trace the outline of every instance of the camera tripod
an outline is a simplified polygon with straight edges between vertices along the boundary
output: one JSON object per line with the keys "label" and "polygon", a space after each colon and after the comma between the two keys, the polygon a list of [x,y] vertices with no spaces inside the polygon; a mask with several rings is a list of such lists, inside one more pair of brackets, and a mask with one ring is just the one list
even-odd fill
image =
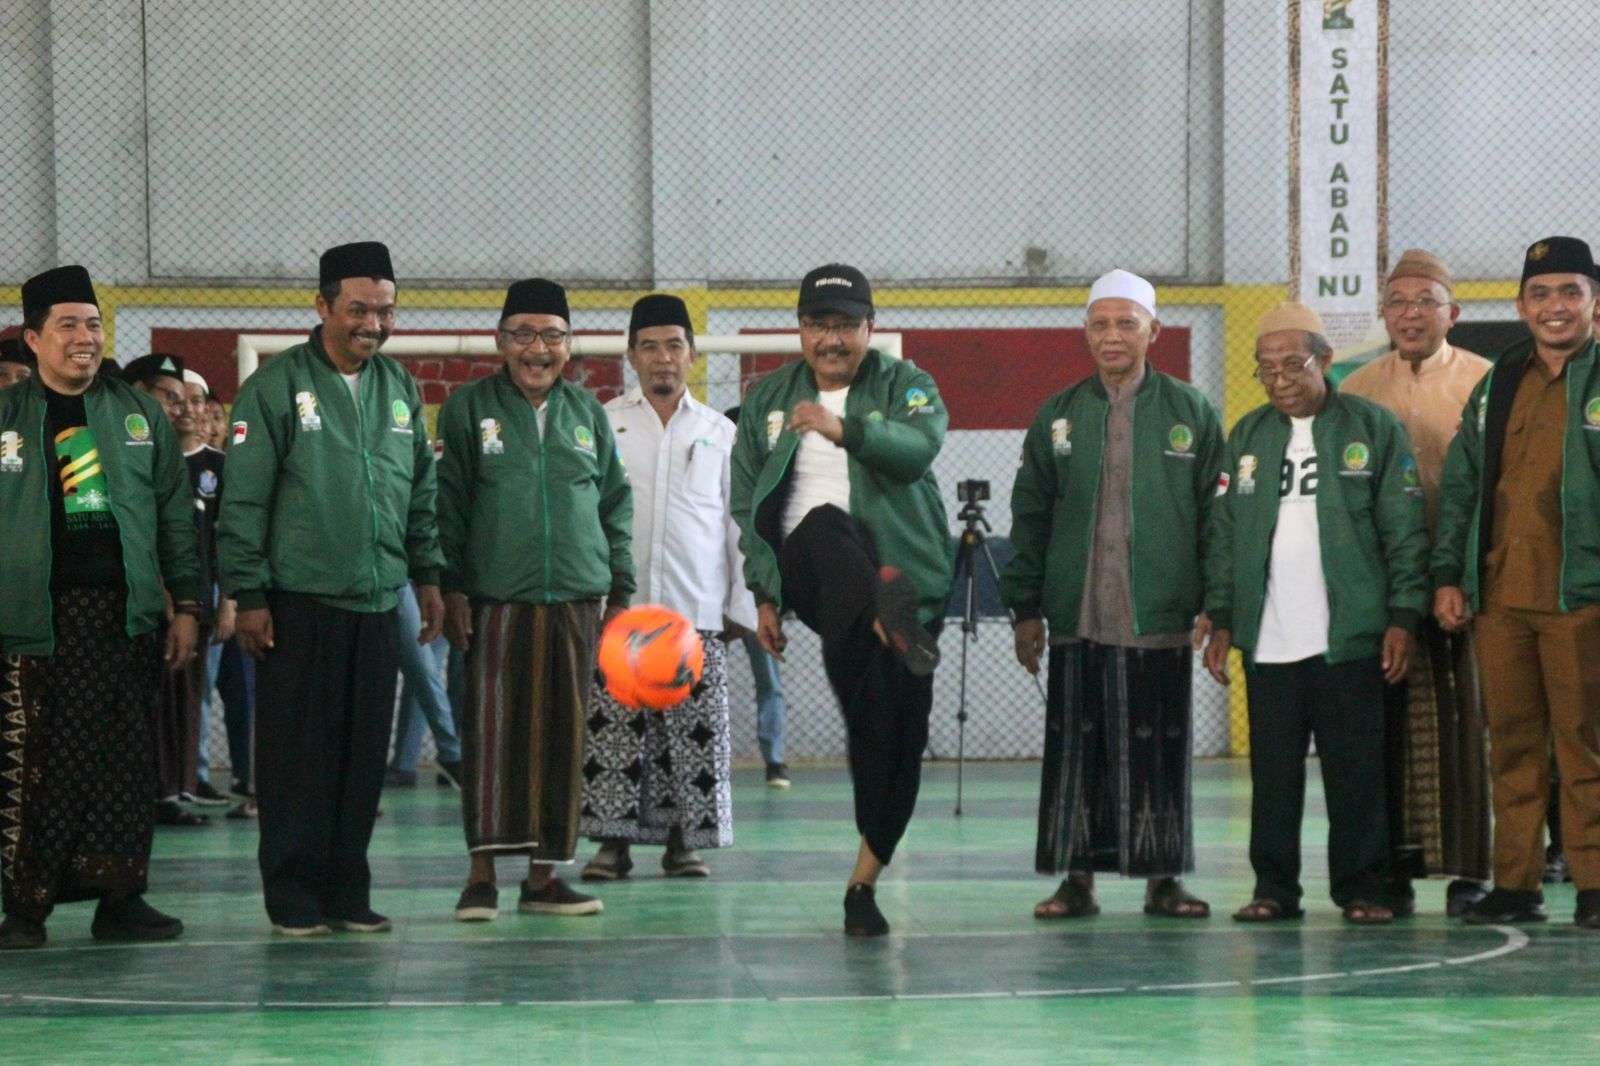
{"label": "camera tripod", "polygon": [[[956,517],[965,525],[958,540],[953,573],[956,582],[964,582],[965,595],[963,604],[958,711],[956,715],[958,726],[957,790],[954,813],[957,817],[963,813],[964,741],[965,726],[969,717],[967,709],[968,644],[978,638],[978,596],[977,563],[982,558],[997,588],[999,583],[999,569],[985,536],[993,530],[978,499],[965,499]],[[1033,675],[1033,682],[1042,702],[1047,702],[1045,693],[1037,675]],[[1007,620],[1014,624],[1015,617],[1011,609],[1005,608]]]}

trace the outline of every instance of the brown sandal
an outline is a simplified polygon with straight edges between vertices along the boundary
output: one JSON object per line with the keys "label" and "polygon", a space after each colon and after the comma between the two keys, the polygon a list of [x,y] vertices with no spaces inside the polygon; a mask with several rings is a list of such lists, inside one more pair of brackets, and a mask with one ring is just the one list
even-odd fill
{"label": "brown sandal", "polygon": [[1143,909],[1145,915],[1184,919],[1206,919],[1210,917],[1211,910],[1208,902],[1189,893],[1178,879],[1169,877],[1160,880],[1149,894]]}
{"label": "brown sandal", "polygon": [[1395,911],[1388,906],[1363,900],[1354,900],[1342,907],[1343,918],[1352,924],[1365,925],[1380,925],[1389,924],[1395,921]]}
{"label": "brown sandal", "polygon": [[1291,920],[1302,918],[1305,912],[1297,907],[1291,910],[1275,899],[1260,897],[1250,901],[1233,914],[1233,920],[1248,923],[1262,923]]}
{"label": "brown sandal", "polygon": [[1054,894],[1036,905],[1033,912],[1035,918],[1041,920],[1072,919],[1097,915],[1101,910],[1091,891],[1080,883],[1069,877],[1062,881]]}

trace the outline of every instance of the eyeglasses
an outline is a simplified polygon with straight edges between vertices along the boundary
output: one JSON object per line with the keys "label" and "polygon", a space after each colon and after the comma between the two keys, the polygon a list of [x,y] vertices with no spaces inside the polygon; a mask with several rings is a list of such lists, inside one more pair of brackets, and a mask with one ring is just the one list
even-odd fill
{"label": "eyeglasses", "polygon": [[1448,302],[1442,302],[1428,296],[1424,296],[1409,300],[1396,296],[1386,299],[1381,306],[1385,312],[1393,314],[1403,314],[1410,310],[1415,310],[1424,314],[1429,314],[1449,305]]}
{"label": "eyeglasses", "polygon": [[549,348],[555,348],[565,343],[570,336],[570,332],[554,328],[539,330],[528,328],[522,328],[515,330],[500,330],[498,335],[520,347],[530,346],[536,338]]}
{"label": "eyeglasses", "polygon": [[1308,366],[1312,365],[1312,360],[1300,359],[1302,360],[1287,360],[1278,368],[1274,369],[1258,365],[1252,375],[1264,385],[1270,386],[1281,377],[1287,377],[1292,378],[1302,373]]}
{"label": "eyeglasses", "polygon": [[832,334],[847,335],[858,331],[863,320],[852,318],[831,319],[825,320],[802,317],[799,322],[801,330],[810,333],[823,335]]}

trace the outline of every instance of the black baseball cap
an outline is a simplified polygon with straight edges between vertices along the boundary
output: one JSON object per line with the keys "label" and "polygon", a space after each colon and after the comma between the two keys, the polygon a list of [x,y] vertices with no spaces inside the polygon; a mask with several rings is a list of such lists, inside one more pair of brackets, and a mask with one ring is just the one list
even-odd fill
{"label": "black baseball cap", "polygon": [[798,314],[834,312],[865,319],[873,316],[874,310],[870,285],[862,272],[851,266],[835,263],[818,267],[807,273],[801,283],[798,301]]}

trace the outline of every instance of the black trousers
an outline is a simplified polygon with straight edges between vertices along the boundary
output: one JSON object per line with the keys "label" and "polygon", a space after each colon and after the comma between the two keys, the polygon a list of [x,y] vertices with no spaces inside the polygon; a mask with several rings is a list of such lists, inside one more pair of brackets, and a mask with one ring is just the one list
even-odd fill
{"label": "black trousers", "polygon": [[1332,899],[1340,908],[1354,901],[1382,902],[1381,885],[1388,859],[1389,835],[1386,818],[1384,765],[1386,686],[1376,657],[1330,665],[1320,656],[1288,664],[1253,664],[1247,672],[1252,790],[1250,856],[1256,879],[1254,898],[1273,899],[1292,912],[1301,901],[1300,835],[1304,802],[1308,741],[1315,738],[1329,819],[1328,860]]}
{"label": "black trousers", "polygon": [[358,916],[369,908],[370,873],[366,857],[381,792],[392,725],[398,667],[397,628],[394,612],[362,613],[333,608],[304,595],[271,594],[275,646],[257,666],[256,778],[260,819],[259,857],[266,909],[274,924],[306,927],[326,919]]}
{"label": "black trousers", "polygon": [[861,523],[837,507],[826,505],[812,510],[783,543],[780,559],[784,601],[801,621],[821,637],[825,671],[845,719],[857,827],[876,859],[888,865],[912,817],[920,785],[922,754],[927,744],[933,677],[913,677],[899,657],[883,645],[874,632],[879,561],[871,535]]}

